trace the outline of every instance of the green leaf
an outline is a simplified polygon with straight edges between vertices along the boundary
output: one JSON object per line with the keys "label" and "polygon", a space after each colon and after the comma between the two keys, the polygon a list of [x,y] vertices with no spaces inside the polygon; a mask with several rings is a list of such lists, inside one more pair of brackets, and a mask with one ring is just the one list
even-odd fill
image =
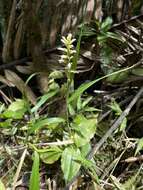
{"label": "green leaf", "polygon": [[96,31],[92,28],[88,26],[84,25],[84,27],[82,33],[83,38],[84,37],[88,37],[95,36],[96,35]]}
{"label": "green leaf", "polygon": [[35,151],[34,154],[34,160],[32,168],[32,172],[30,178],[30,183],[29,190],[40,190],[40,181],[39,168],[39,164],[40,162],[38,153]]}
{"label": "green leaf", "polygon": [[45,150],[45,151],[46,152],[40,153],[40,157],[44,163],[48,164],[52,164],[59,159],[62,153],[62,151],[59,147],[55,146],[56,147],[52,147]]}
{"label": "green leaf", "polygon": [[5,109],[5,105],[0,103],[0,115]]}
{"label": "green leaf", "polygon": [[86,157],[89,152],[90,152],[91,148],[91,147],[90,143],[88,143],[84,145],[80,148],[82,156],[85,157]]}
{"label": "green leaf", "polygon": [[74,128],[75,132],[73,136],[75,144],[79,147],[80,147],[86,144],[92,139],[94,135],[96,130],[97,121],[96,117],[95,119],[87,119],[83,121],[80,121],[82,122],[78,125],[74,124],[76,125],[73,125],[73,130]]}
{"label": "green leaf", "polygon": [[97,39],[100,44],[104,44],[107,40],[108,36],[107,38],[107,34],[106,36],[103,32],[103,35],[101,32],[101,34],[97,36]]}
{"label": "green leaf", "polygon": [[107,32],[106,34],[107,38],[109,38],[117,40],[121,42],[124,42],[122,38],[117,34],[112,32]]}
{"label": "green leaf", "polygon": [[75,100],[80,96],[81,96],[82,93],[97,82],[103,79],[107,78],[111,76],[114,76],[118,74],[129,70],[133,68],[134,68],[134,64],[133,66],[122,69],[118,71],[116,71],[112,73],[99,78],[89,82],[81,85],[78,89],[75,90],[73,94],[69,97],[68,102],[69,103],[70,103]]}
{"label": "green leaf", "polygon": [[21,99],[17,99],[17,100],[11,103],[7,110],[3,113],[4,117],[9,118],[18,119],[22,119],[22,118],[24,114],[28,109],[28,104],[25,100]]}
{"label": "green leaf", "polygon": [[25,100],[21,99],[17,99],[16,101],[12,102],[8,108],[8,110],[9,110],[14,112],[15,110],[15,112],[23,109],[26,110],[27,110],[27,102]]}
{"label": "green leaf", "polygon": [[143,68],[136,68],[132,69],[131,73],[138,76],[143,76]]}
{"label": "green leaf", "polygon": [[74,123],[77,125],[81,124],[80,123],[85,121],[86,123],[86,119],[87,120],[83,114],[79,114],[75,116],[77,117],[74,118]]}
{"label": "green leaf", "polygon": [[76,162],[76,158],[81,154],[79,149],[73,147],[69,147],[65,149],[62,154],[61,163],[61,167],[64,174],[64,179],[65,177],[66,182],[69,182],[78,172],[81,166],[81,164]]}
{"label": "green leaf", "polygon": [[72,105],[70,104],[68,104],[69,115],[70,114],[72,116],[74,116],[76,113]]}
{"label": "green leaf", "polygon": [[53,91],[48,93],[44,95],[43,95],[39,101],[40,102],[36,102],[38,103],[31,109],[31,113],[36,112],[37,112],[40,107],[49,99],[57,94],[58,91]]}
{"label": "green leaf", "polygon": [[76,159],[80,164],[81,162],[81,165],[87,169],[88,168],[89,170],[92,166],[93,168],[93,162],[92,161],[87,159],[81,155],[79,155],[79,157],[78,155]]}
{"label": "green leaf", "polygon": [[0,178],[0,190],[6,190],[5,186],[4,185],[1,180]]}
{"label": "green leaf", "polygon": [[6,121],[0,122],[0,127],[4,128],[8,128],[12,127],[12,119],[7,119]]}
{"label": "green leaf", "polygon": [[113,111],[117,114],[115,115],[119,115],[123,112],[122,111],[118,103],[117,103],[114,99],[111,103],[110,107],[112,110]]}
{"label": "green leaf", "polygon": [[50,72],[49,78],[56,79],[60,79],[64,77],[63,72],[57,70],[53,71],[51,74]]}
{"label": "green leaf", "polygon": [[93,99],[93,97],[89,97],[85,99],[82,104],[82,108],[83,108],[87,105],[88,105],[91,100]]}
{"label": "green leaf", "polygon": [[120,83],[124,81],[128,78],[129,74],[129,71],[126,71],[112,76],[109,76],[107,79],[108,82],[113,83]]}
{"label": "green leaf", "polygon": [[23,110],[19,110],[18,112],[14,112],[10,110],[6,110],[3,115],[7,118],[20,119],[22,119],[24,114]]}
{"label": "green leaf", "polygon": [[78,111],[81,110],[82,106],[81,97],[79,95],[77,102],[77,109]]}
{"label": "green leaf", "polygon": [[124,131],[127,125],[127,118],[124,118],[120,126],[120,131]]}
{"label": "green leaf", "polygon": [[45,126],[51,127],[50,126],[50,125],[55,124],[63,123],[66,121],[62,118],[58,117],[53,117],[51,118],[41,119],[33,123],[30,127],[28,131],[30,134],[40,129]]}
{"label": "green leaf", "polygon": [[142,138],[138,140],[137,147],[135,153],[136,156],[138,152],[143,149],[143,138]]}
{"label": "green leaf", "polygon": [[101,112],[101,110],[94,107],[86,107],[85,106],[84,111],[89,112]]}
{"label": "green leaf", "polygon": [[107,32],[111,27],[113,21],[111,17],[107,17],[102,23],[100,29],[101,27],[101,31]]}

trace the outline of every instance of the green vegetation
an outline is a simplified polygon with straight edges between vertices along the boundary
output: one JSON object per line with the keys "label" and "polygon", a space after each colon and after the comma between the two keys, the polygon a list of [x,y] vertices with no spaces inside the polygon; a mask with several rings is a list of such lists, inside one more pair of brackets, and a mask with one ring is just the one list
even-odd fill
{"label": "green vegetation", "polygon": [[[63,1],[56,5],[50,1],[39,2],[23,0],[18,2],[14,0],[7,4],[8,11],[4,11],[5,1],[0,2],[0,22],[2,26],[2,36],[3,42],[0,46],[1,55],[0,76],[0,147],[0,190],[11,189],[27,189],[34,190],[47,189],[51,190],[62,189],[115,190],[139,190],[143,189],[142,179],[143,175],[142,163],[143,137],[142,121],[143,116],[142,101],[143,88],[142,83],[143,70],[142,65],[142,52],[143,48],[142,37],[143,16],[133,17],[143,6],[140,1],[131,1],[129,5],[122,1],[114,2],[109,0],[101,2],[97,0],[95,5],[89,4],[94,2],[83,1],[80,5],[76,2],[71,4]],[[77,20],[68,27],[67,19],[69,15]],[[47,5],[58,11],[52,15],[48,7],[48,14],[46,10]],[[67,17],[61,18],[64,9],[71,6],[70,11],[64,13]],[[58,48],[52,48],[53,44],[58,44]],[[45,20],[47,14],[52,17]],[[45,27],[50,26],[48,33]],[[114,7],[118,11],[115,16]],[[56,25],[52,24],[54,18]],[[69,33],[70,28],[74,33]],[[59,42],[59,35],[62,40]],[[94,6],[94,10],[90,7]]]}

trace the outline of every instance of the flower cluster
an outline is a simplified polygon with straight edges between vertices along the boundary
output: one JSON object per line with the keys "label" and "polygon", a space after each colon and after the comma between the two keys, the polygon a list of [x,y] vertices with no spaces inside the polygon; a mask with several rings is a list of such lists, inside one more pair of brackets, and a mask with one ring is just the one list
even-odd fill
{"label": "flower cluster", "polygon": [[65,63],[67,65],[67,69],[71,70],[69,69],[71,69],[73,56],[76,52],[73,48],[74,48],[73,43],[76,39],[72,39],[72,34],[68,34],[68,35],[65,39],[64,35],[61,40],[65,47],[63,48],[59,48],[59,50],[63,51],[63,53],[65,54],[61,55],[61,59],[58,61],[61,63]]}

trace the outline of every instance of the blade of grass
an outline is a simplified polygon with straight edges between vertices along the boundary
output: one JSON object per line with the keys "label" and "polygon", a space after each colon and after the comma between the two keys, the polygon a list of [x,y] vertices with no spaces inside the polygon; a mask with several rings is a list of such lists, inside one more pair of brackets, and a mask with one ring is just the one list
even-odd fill
{"label": "blade of grass", "polygon": [[34,155],[34,160],[32,168],[32,172],[30,178],[30,183],[29,190],[40,190],[40,182],[39,167],[39,161],[40,163],[39,156],[39,155],[35,150]]}

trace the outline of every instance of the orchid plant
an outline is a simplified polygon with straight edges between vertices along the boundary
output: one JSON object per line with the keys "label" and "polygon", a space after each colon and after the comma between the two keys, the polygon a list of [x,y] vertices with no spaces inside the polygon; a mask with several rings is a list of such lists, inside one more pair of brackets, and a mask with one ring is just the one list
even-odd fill
{"label": "orchid plant", "polygon": [[69,123],[69,119],[68,104],[68,100],[70,92],[70,89],[72,89],[72,82],[73,82],[71,77],[71,73],[75,71],[72,71],[72,66],[75,53],[76,55],[76,50],[74,48],[73,42],[77,41],[76,40],[75,38],[72,38],[72,34],[70,32],[67,37],[62,36],[61,42],[62,42],[64,46],[63,48],[58,48],[64,53],[61,56],[60,60],[59,61],[60,63],[64,63],[66,65],[65,70],[66,70],[67,84],[66,102],[66,106],[67,122],[68,128],[70,129]]}

